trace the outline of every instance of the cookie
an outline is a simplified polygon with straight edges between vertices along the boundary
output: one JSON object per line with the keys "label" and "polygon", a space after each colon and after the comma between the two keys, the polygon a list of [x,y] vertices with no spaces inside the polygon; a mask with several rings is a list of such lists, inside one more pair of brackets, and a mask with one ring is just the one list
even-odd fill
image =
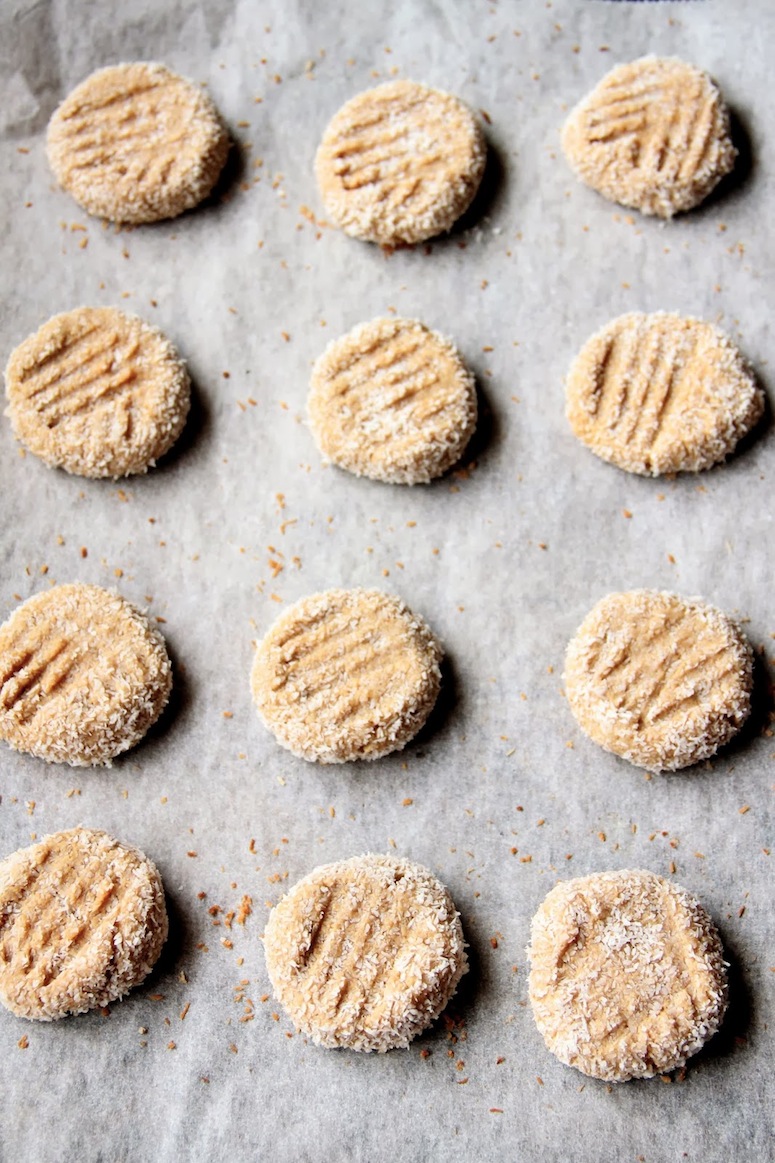
{"label": "cookie", "polygon": [[171,667],[163,639],[139,610],[115,592],[93,585],[67,584],[37,594],[19,606],[0,628],[0,737],[14,749],[48,760],[78,766],[109,764],[114,757],[135,745],[157,719],[167,702],[172,684]]}
{"label": "cookie", "polygon": [[334,589],[299,600],[280,615],[257,648],[251,676],[252,693],[259,715],[280,744],[301,758],[326,763],[378,758],[404,747],[424,725],[439,692],[441,648],[426,624],[397,597],[371,589]]}
{"label": "cookie", "polygon": [[381,318],[362,324],[330,344],[314,365],[308,402],[309,422],[315,440],[325,459],[357,475],[392,483],[417,484],[439,476],[460,459],[476,425],[477,406],[474,380],[451,342],[416,321],[398,318]]}
{"label": "cookie", "polygon": [[562,147],[566,158],[580,180],[609,199],[647,214],[667,218],[698,205],[733,167],[737,152],[730,139],[729,114],[716,85],[704,71],[675,58],[661,58],[651,55],[614,67],[570,113],[562,132]]}
{"label": "cookie", "polygon": [[212,101],[198,86],[159,63],[135,62],[102,68],[83,80],[56,109],[48,126],[47,145],[48,160],[60,185],[90,214],[119,223],[147,223],[175,217],[200,203],[213,189],[229,151],[229,135]]}
{"label": "cookie", "polygon": [[660,312],[651,314],[631,313],[614,319],[589,339],[576,358],[568,374],[566,414],[575,435],[596,455],[627,471],[651,476],[682,471],[700,471],[724,460],[761,417],[765,398],[740,350],[717,327],[698,319]]}
{"label": "cookie", "polygon": [[426,868],[410,861],[389,856],[365,855],[320,867],[298,882],[271,912],[264,934],[266,965],[275,994],[297,1028],[321,1046],[380,1052],[406,1046],[443,1011],[468,966],[460,917],[447,890]]}
{"label": "cookie", "polygon": [[114,308],[82,307],[53,317],[12,352],[5,372],[8,413],[15,436],[25,447],[50,465],[87,478],[112,478],[144,472],[175,443],[184,426],[190,403],[190,380],[184,364],[170,342],[157,328]]}
{"label": "cookie", "polygon": [[615,1082],[663,1074],[683,1065],[718,1030],[727,1007],[726,967],[718,932],[703,906],[685,890],[652,872],[637,869],[599,873],[559,883],[545,898],[534,917],[531,928],[529,994],[534,1019],[548,1049],[563,1062],[594,1078]]}
{"label": "cookie", "polygon": [[117,841],[104,832],[82,827],[50,835],[0,862],[0,1002],[18,1016],[46,1022],[106,1005],[121,997],[143,981],[156,963],[169,930],[162,879],[153,863],[137,849]]}
{"label": "cookie", "polygon": [[468,207],[476,194],[485,168],[486,144],[481,128],[469,109],[456,97],[408,80],[390,82],[358,94],[341,107],[328,125],[316,155],[315,172],[325,208],[333,222],[351,236],[386,246],[416,243],[447,231]]}
{"label": "cookie", "polygon": [[567,649],[564,680],[569,705],[581,729],[599,745],[638,766],[651,770],[674,771],[710,757],[736,734],[750,713],[753,678],[752,648],[735,621],[711,605],[669,593],[643,589],[607,595],[587,615]]}

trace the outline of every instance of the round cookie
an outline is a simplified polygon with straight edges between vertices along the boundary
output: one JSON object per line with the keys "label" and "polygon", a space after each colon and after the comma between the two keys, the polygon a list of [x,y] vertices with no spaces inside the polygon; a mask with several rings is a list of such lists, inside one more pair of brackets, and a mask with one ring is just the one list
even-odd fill
{"label": "round cookie", "polygon": [[261,718],[280,744],[301,758],[326,763],[378,758],[404,747],[424,725],[439,692],[441,648],[423,620],[412,613],[399,598],[371,589],[333,589],[301,599],[280,615],[257,648],[251,675],[252,694]]}
{"label": "round cookie", "polygon": [[112,478],[144,472],[175,443],[184,426],[190,403],[190,380],[184,364],[168,339],[155,327],[113,308],[82,307],[53,317],[12,352],[5,373],[9,415],[15,436],[28,449],[50,465],[87,478]]}
{"label": "round cookie", "polygon": [[698,205],[733,167],[737,153],[730,138],[728,112],[717,88],[706,72],[675,58],[661,58],[651,55],[614,67],[570,113],[562,132],[562,147],[566,158],[580,180],[614,202],[665,218]]}
{"label": "round cookie", "polygon": [[167,703],[172,683],[171,667],[163,638],[140,611],[115,592],[79,583],[58,586],[34,596],[19,606],[0,628],[0,737],[14,749],[48,760],[75,766],[108,765],[114,757],[135,745],[159,716]]}
{"label": "round cookie", "polygon": [[324,205],[333,222],[353,237],[387,246],[416,243],[447,231],[471,204],[485,169],[486,145],[482,130],[470,110],[456,97],[414,82],[403,80],[390,82],[358,94],[341,107],[327,127],[316,155],[315,171]]}
{"label": "round cookie", "polygon": [[477,404],[474,380],[451,342],[416,321],[398,318],[380,318],[360,325],[330,344],[314,365],[308,402],[309,422],[315,440],[324,458],[355,474],[386,482],[410,484],[425,483],[439,476],[459,460],[476,426]]}
{"label": "round cookie", "polygon": [[596,455],[629,472],[649,475],[704,470],[723,460],[761,417],[765,398],[742,354],[723,332],[708,322],[658,311],[652,314],[630,313],[612,320],[586,342],[572,365],[567,380],[566,414],[575,435]]}
{"label": "round cookie", "polygon": [[271,912],[264,934],[266,965],[275,994],[298,1029],[322,1046],[381,1052],[406,1046],[442,1012],[468,967],[460,918],[447,889],[424,867],[404,859],[377,855],[364,855],[318,868],[296,884]]}
{"label": "round cookie", "polygon": [[686,891],[650,871],[628,870],[595,874],[559,883],[545,898],[534,917],[531,928],[529,993],[534,1019],[548,1049],[563,1062],[594,1078],[615,1082],[665,1073],[683,1065],[718,1030],[727,1007],[726,968],[718,932],[703,906]]}
{"label": "round cookie", "polygon": [[47,137],[48,160],[58,181],[88,213],[120,223],[148,223],[174,217],[195,206],[211,192],[229,152],[229,136],[212,101],[198,86],[159,63],[135,62],[102,68],[85,79],[62,101],[50,120]]}
{"label": "round cookie", "polygon": [[610,594],[594,605],[567,648],[564,679],[569,705],[581,729],[599,745],[638,766],[651,770],[674,771],[710,757],[737,733],[750,712],[753,677],[752,648],[735,621],[711,605],[669,593],[644,589]]}
{"label": "round cookie", "polygon": [[100,831],[81,827],[51,835],[0,862],[0,1002],[17,1015],[45,1022],[110,1004],[144,980],[157,960],[167,936],[168,924],[163,885],[155,865],[138,850]]}

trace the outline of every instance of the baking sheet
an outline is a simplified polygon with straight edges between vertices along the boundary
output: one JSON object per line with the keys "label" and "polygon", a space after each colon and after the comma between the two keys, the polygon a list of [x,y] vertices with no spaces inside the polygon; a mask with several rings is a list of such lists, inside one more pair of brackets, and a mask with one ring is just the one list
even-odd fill
{"label": "baking sheet", "polygon": [[[719,321],[740,342],[771,394],[769,315],[775,257],[770,222],[774,101],[766,49],[775,21],[770,3],[457,3],[451,0],[396,0],[392,5],[236,0],[80,3],[7,0],[0,10],[3,357],[51,314],[81,304],[117,304],[163,327],[190,363],[196,404],[180,445],[147,477],[115,483],[81,481],[19,454],[5,419],[0,428],[0,614],[54,581],[111,584],[161,621],[177,671],[172,707],[148,739],[105,772],[56,767],[1,750],[0,850],[4,855],[46,833],[84,822],[138,845],[159,864],[169,896],[173,933],[154,977],[112,1009],[42,1026],[0,1012],[1,1155],[9,1160],[350,1159],[766,1159],[773,1128],[771,836],[774,742],[766,727],[768,657],[773,654],[773,440],[769,426],[727,465],[697,478],[645,481],[607,467],[576,444],[563,417],[563,374],[589,333],[624,309],[672,309]],[[608,1087],[559,1064],[545,1049],[527,1009],[525,949],[531,915],[558,877],[633,866],[669,873],[699,896],[717,920],[732,964],[732,1009],[721,1033],[688,1067],[685,1079]],[[445,1018],[407,1050],[379,1056],[320,1050],[294,1031],[271,997],[259,940],[270,903],[315,865],[366,851],[393,851],[429,865],[452,890],[471,946],[471,968]],[[762,656],[760,706],[741,742],[699,770],[650,780],[580,735],[560,693],[564,646],[589,607],[607,591],[639,585],[699,595],[740,616]],[[314,767],[283,752],[258,722],[248,694],[253,642],[288,601],[333,585],[381,586],[400,594],[435,628],[447,647],[444,694],[428,728],[405,752],[368,766]],[[157,59],[208,86],[238,142],[217,198],[176,222],[119,232],[87,217],[52,181],[43,150],[46,123],[57,102],[95,67],[127,59]],[[477,375],[484,417],[463,469],[426,488],[388,487],[322,467],[303,418],[310,364],[327,342],[358,322],[393,309],[452,335]],[[324,124],[349,95],[397,75],[452,90],[485,115],[491,156],[482,196],[452,236],[388,255],[325,226],[310,166]],[[628,214],[577,184],[559,154],[558,131],[566,112],[613,64],[651,51],[686,58],[713,74],[735,111],[743,156],[738,177],[702,209],[667,225]],[[223,921],[247,894],[254,909],[243,925]]]}

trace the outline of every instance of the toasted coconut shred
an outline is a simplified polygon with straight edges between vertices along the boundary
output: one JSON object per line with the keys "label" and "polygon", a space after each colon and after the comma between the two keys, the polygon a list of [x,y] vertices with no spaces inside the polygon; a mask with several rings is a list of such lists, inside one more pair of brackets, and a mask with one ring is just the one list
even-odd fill
{"label": "toasted coconut shred", "polygon": [[753,652],[739,625],[725,613],[698,599],[686,599],[668,592],[637,590],[608,595],[592,609],[567,647],[564,681],[569,705],[579,725],[597,744],[638,766],[653,770],[675,771],[708,758],[737,733],[750,713],[753,681]]}
{"label": "toasted coconut shred", "polygon": [[441,648],[427,625],[398,598],[372,589],[334,589],[302,599],[280,615],[258,646],[251,675],[252,694],[261,718],[280,744],[302,758],[323,763],[337,763],[360,759],[372,760],[404,747],[424,724],[439,693]]}
{"label": "toasted coconut shred", "polygon": [[548,1048],[563,1062],[590,1076],[612,1082],[651,1077],[680,1067],[718,1030],[727,1007],[727,974],[719,934],[703,906],[690,893],[649,871],[629,870],[594,874],[560,883],[549,893],[534,916],[531,927],[529,993],[534,1018]]}
{"label": "toasted coconut shred", "polygon": [[296,884],[271,913],[263,936],[267,967],[274,992],[298,1029],[322,1046],[381,1052],[406,1046],[442,1012],[468,967],[461,922],[448,891],[426,868],[404,859],[370,854],[319,867]]}
{"label": "toasted coconut shred", "polygon": [[108,765],[115,756],[135,745],[159,716],[169,698],[172,682],[171,666],[163,638],[139,610],[115,592],[91,585],[69,584],[36,595],[18,607],[0,630],[0,737],[12,747],[50,761],[78,766]]}
{"label": "toasted coconut shred", "polygon": [[102,831],[78,828],[45,837],[40,843],[18,851],[0,863],[0,1001],[15,1014],[33,1020],[50,1021],[106,1005],[126,994],[146,977],[157,960],[167,936],[168,924],[163,886],[156,866],[139,850],[114,839]]}

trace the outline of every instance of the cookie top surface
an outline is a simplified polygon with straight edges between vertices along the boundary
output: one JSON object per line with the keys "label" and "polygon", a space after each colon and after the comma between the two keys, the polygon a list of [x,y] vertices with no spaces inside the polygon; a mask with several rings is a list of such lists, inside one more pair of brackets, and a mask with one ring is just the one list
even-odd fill
{"label": "cookie top surface", "polygon": [[378,1052],[405,1046],[443,1011],[468,966],[460,920],[448,891],[425,867],[400,858],[366,855],[319,867],[295,885],[270,913],[264,936],[267,968],[275,994],[297,1027],[320,1045]]}
{"label": "cookie top surface", "polygon": [[416,321],[398,318],[379,318],[358,326],[330,344],[314,365],[308,402],[309,421],[316,442],[324,458],[353,473],[392,483],[421,484],[439,476],[459,460],[475,428],[477,411],[475,381],[450,341]]}
{"label": "cookie top surface", "polygon": [[712,79],[701,70],[678,59],[648,56],[614,67],[571,112],[562,131],[562,146],[567,160],[581,181],[613,201],[665,219],[698,205],[733,167],[737,152],[730,139],[728,112]]}
{"label": "cookie top surface", "polygon": [[333,589],[301,599],[282,613],[257,647],[251,679],[254,700],[262,719],[279,743],[302,758],[327,763],[378,758],[403,747],[422,728],[439,692],[441,648],[423,620],[412,613],[399,598],[371,589]]}
{"label": "cookie top surface", "polygon": [[0,737],[13,748],[50,761],[80,766],[108,764],[115,756],[135,745],[159,716],[168,699],[172,682],[171,668],[163,638],[140,611],[116,593],[94,585],[67,584],[37,594],[18,607],[0,628]]}
{"label": "cookie top surface", "polygon": [[110,837],[104,832],[81,827],[51,835],[0,862],[0,1001],[15,1014],[27,1018],[48,1021],[109,1004],[141,982],[151,970],[167,937],[168,925],[163,887],[157,868],[141,852]]}
{"label": "cookie top surface", "polygon": [[629,313],[611,321],[588,340],[572,364],[567,381],[566,414],[575,435],[595,454],[624,470],[645,475],[704,470],[723,460],[761,417],[765,398],[742,354],[723,332],[707,322],[670,313]]}
{"label": "cookie top surface", "polygon": [[414,82],[403,80],[384,84],[354,96],[336,113],[326,129],[314,163],[324,205],[331,219],[349,235],[386,246],[416,243],[447,231],[469,206],[477,190],[485,168],[486,144],[481,128],[469,109],[456,97]]}
{"label": "cookie top surface", "polygon": [[559,883],[545,898],[534,917],[531,928],[529,994],[534,1018],[548,1048],[562,1061],[595,1078],[612,1081],[651,1077],[683,1065],[718,1029],[727,1007],[727,983],[721,943],[715,926],[702,905],[684,889],[651,872],[639,869],[600,873]]}
{"label": "cookie top surface", "polygon": [[223,167],[229,148],[229,136],[212,101],[198,86],[156,62],[134,62],[102,68],[82,81],[55,110],[48,127],[47,150],[50,164],[59,183],[88,213],[120,223],[147,223],[174,217],[198,204],[210,193]]}
{"label": "cookie top surface", "polygon": [[117,477],[143,472],[171,447],[184,427],[190,401],[190,380],[184,364],[168,339],[155,327],[113,308],[82,307],[54,316],[12,352],[5,372],[8,413],[17,440],[50,465],[89,478]]}
{"label": "cookie top surface", "polygon": [[565,665],[565,687],[569,705],[580,726],[597,744],[638,766],[653,770],[677,770],[709,757],[737,733],[750,712],[753,676],[751,647],[735,620],[705,602],[660,591],[638,590],[609,594],[592,608],[568,646]]}

